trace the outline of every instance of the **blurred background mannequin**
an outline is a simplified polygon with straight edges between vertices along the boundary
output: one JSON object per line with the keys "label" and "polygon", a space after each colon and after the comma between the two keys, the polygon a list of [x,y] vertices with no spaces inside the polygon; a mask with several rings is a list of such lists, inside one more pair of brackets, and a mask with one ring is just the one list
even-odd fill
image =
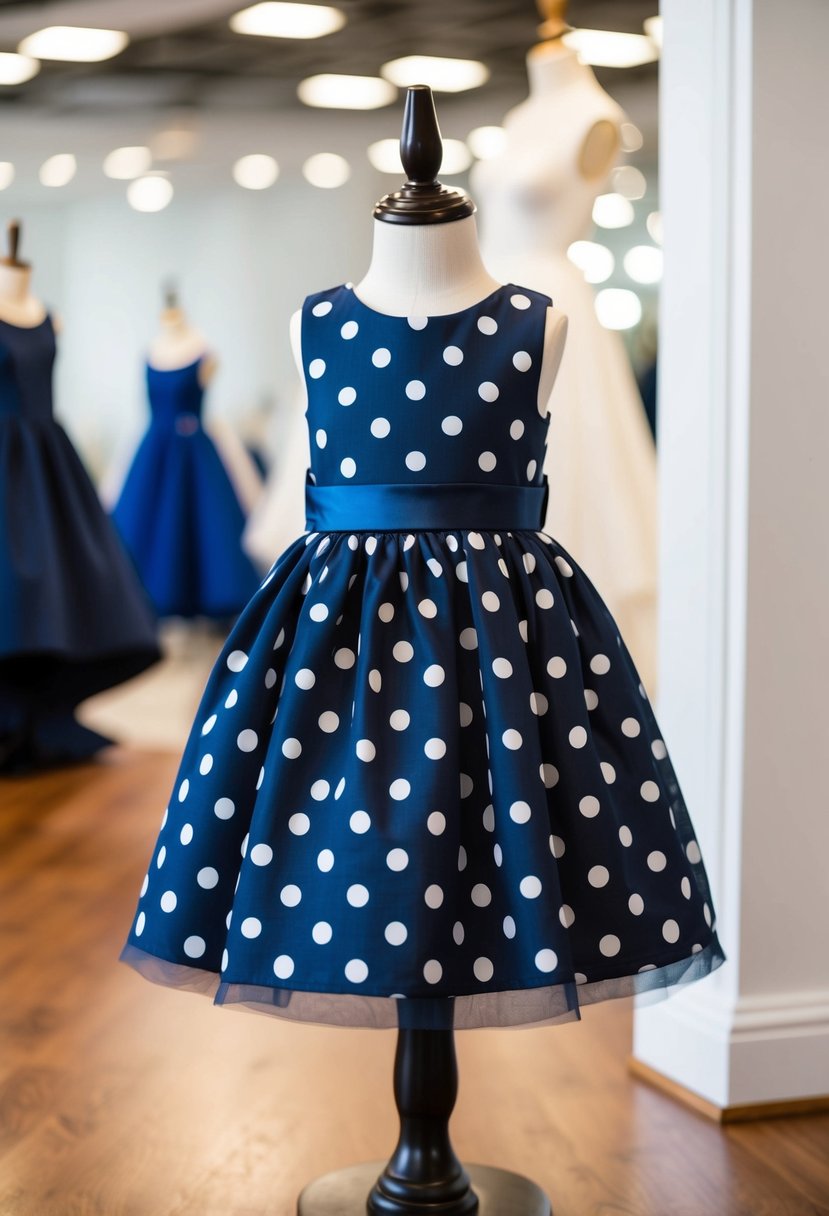
{"label": "blurred background mannequin", "polygon": [[623,112],[599,85],[592,71],[562,41],[565,3],[542,1],[542,40],[527,56],[530,96],[505,116],[506,144],[500,156],[477,163],[470,179],[480,206],[483,254],[487,265],[498,278],[523,283],[547,294],[571,317],[567,345],[551,402],[552,418],[545,469],[551,486],[546,529],[577,554],[615,616],[650,693],[655,689],[657,559],[656,544],[656,455],[635,380],[620,336],[600,325],[595,313],[593,291],[567,256],[568,245],[589,233],[593,203],[602,191],[617,157]]}

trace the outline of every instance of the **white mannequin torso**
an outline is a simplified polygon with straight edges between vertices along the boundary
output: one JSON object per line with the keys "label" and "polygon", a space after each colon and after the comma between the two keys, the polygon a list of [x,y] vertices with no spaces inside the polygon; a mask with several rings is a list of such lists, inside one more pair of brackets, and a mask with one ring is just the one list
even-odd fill
{"label": "white mannequin torso", "polygon": [[24,328],[33,328],[41,324],[45,319],[47,311],[43,303],[31,293],[31,268],[27,266],[15,266],[0,263],[0,319],[12,325]]}
{"label": "white mannequin torso", "polygon": [[199,380],[204,388],[214,376],[218,365],[216,358],[208,349],[206,340],[202,332],[191,325],[181,308],[168,308],[163,311],[160,318],[160,329],[149,348],[149,364],[157,370],[173,370],[188,366],[200,359]]}

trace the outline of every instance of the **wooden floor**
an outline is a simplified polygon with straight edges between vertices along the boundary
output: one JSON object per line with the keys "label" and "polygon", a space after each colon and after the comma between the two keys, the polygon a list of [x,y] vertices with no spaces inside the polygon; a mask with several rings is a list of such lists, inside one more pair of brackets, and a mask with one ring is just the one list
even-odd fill
{"label": "wooden floor", "polygon": [[[170,755],[113,752],[105,762],[75,770],[0,784],[0,1216],[291,1216],[301,1185],[322,1171],[389,1154],[395,1134],[390,1088],[394,1034],[304,1027],[242,1012],[216,1009],[202,997],[153,987],[116,961],[174,773]],[[631,1014],[625,1002],[587,1010],[583,1023],[532,1031],[482,1031],[459,1034],[461,1092],[454,1123],[455,1145],[464,1160],[496,1164],[528,1174],[549,1191],[556,1216],[800,1216],[829,1212],[829,1114],[720,1128],[632,1078],[626,1070]]]}

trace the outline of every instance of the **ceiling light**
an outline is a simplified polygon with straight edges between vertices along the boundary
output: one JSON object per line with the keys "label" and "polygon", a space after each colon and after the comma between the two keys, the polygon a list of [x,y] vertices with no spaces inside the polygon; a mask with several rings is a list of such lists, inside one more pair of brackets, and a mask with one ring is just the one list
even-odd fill
{"label": "ceiling light", "polygon": [[637,168],[631,165],[624,165],[617,168],[612,172],[610,182],[613,190],[629,200],[641,199],[645,194],[647,186],[645,175]]}
{"label": "ceiling light", "polygon": [[596,197],[592,212],[592,217],[595,224],[601,227],[609,229],[625,227],[632,223],[634,218],[634,210],[630,201],[617,193],[607,193]]}
{"label": "ceiling light", "polygon": [[348,160],[338,154],[322,152],[313,155],[304,162],[302,169],[303,175],[310,184],[319,188],[328,189],[336,188],[344,184],[350,178],[351,170]]}
{"label": "ceiling light", "polygon": [[336,32],[346,24],[345,14],[335,7],[300,3],[264,2],[255,4],[236,13],[230,19],[230,28],[237,33],[270,37],[301,39],[313,39]]}
{"label": "ceiling light", "polygon": [[389,61],[380,68],[381,76],[401,88],[416,84],[426,84],[436,91],[447,92],[458,92],[479,87],[489,79],[490,73],[485,64],[476,60],[414,55]]}
{"label": "ceiling light", "polygon": [[[405,173],[400,157],[399,139],[389,138],[373,142],[367,150],[368,158],[373,167],[383,173],[400,175]],[[441,175],[452,175],[464,172],[471,164],[472,159],[469,149],[463,141],[455,139],[443,139],[443,156],[440,169]]]}
{"label": "ceiling light", "polygon": [[663,225],[661,213],[658,211],[654,211],[647,216],[646,223],[647,232],[658,245],[663,245]]}
{"label": "ceiling light", "polygon": [[659,282],[662,276],[663,262],[663,255],[662,250],[654,246],[644,245],[633,246],[624,256],[624,268],[629,277],[634,281],[643,284],[653,284]]}
{"label": "ceiling light", "polygon": [[123,51],[129,41],[128,33],[117,30],[68,26],[51,26],[40,30],[23,39],[18,48],[19,52],[42,59],[78,62],[97,62],[111,58]]}
{"label": "ceiling light", "polygon": [[573,29],[564,35],[563,42],[571,49],[577,52],[582,62],[595,66],[622,68],[628,68],[652,62],[660,57],[658,48],[650,38],[643,35],[601,30],[581,29]]}
{"label": "ceiling light", "polygon": [[313,107],[369,110],[388,105],[397,98],[397,90],[393,85],[379,77],[335,74],[320,74],[303,79],[296,90],[302,103]]}
{"label": "ceiling light", "polygon": [[198,131],[192,127],[182,126],[166,128],[155,133],[150,140],[150,149],[152,157],[155,161],[174,161],[185,160],[193,157],[198,147],[200,138]]}
{"label": "ceiling light", "polygon": [[143,146],[126,146],[115,149],[106,156],[103,162],[103,171],[105,175],[113,179],[126,180],[132,179],[148,172],[152,162],[150,149]]}
{"label": "ceiling light", "polygon": [[75,176],[77,165],[75,155],[68,153],[54,155],[44,161],[39,170],[39,179],[42,185],[55,188],[62,187],[68,184]]}
{"label": "ceiling light", "polygon": [[136,210],[142,212],[157,212],[162,210],[170,203],[174,192],[172,184],[166,177],[158,175],[151,175],[137,178],[131,182],[127,189],[127,198],[130,205]]}
{"label": "ceiling light", "polygon": [[642,312],[641,302],[635,292],[626,289],[606,288],[598,293],[595,300],[595,310],[601,325],[607,329],[618,330],[630,329],[637,325],[641,318]]}
{"label": "ceiling light", "polygon": [[11,86],[23,83],[34,77],[40,71],[40,64],[37,59],[21,54],[2,52],[0,56],[0,85]]}
{"label": "ceiling light", "polygon": [[279,167],[277,162],[272,156],[264,154],[249,154],[238,159],[233,166],[232,175],[237,184],[246,189],[255,190],[261,190],[270,187],[277,179],[279,172]]}
{"label": "ceiling light", "polygon": [[507,139],[505,128],[498,126],[482,126],[476,128],[469,133],[466,142],[473,155],[480,160],[490,159],[499,155],[505,150]]}
{"label": "ceiling light", "polygon": [[633,123],[629,121],[623,121],[620,126],[621,144],[623,151],[628,153],[637,151],[642,148],[644,141],[643,135],[639,128]]}
{"label": "ceiling light", "polygon": [[445,176],[450,176],[465,172],[470,166],[472,162],[472,155],[465,142],[457,139],[444,138],[442,142],[443,152],[440,173]]}
{"label": "ceiling light", "polygon": [[643,24],[646,35],[652,40],[661,51],[663,43],[663,18],[660,16],[653,16],[646,19]]}
{"label": "ceiling light", "polygon": [[15,173],[14,166],[11,162],[5,161],[0,161],[0,190],[4,190],[11,184],[14,179]]}
{"label": "ceiling light", "polygon": [[611,251],[599,243],[583,240],[571,243],[567,250],[567,258],[582,271],[586,282],[593,284],[605,282],[612,275],[615,265],[615,258]]}

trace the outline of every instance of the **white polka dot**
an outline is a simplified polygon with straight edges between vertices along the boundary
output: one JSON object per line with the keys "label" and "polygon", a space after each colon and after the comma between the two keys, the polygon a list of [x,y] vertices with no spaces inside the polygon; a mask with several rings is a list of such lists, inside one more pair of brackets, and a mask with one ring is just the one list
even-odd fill
{"label": "white polka dot", "polygon": [[478,318],[477,327],[481,333],[489,336],[493,335],[497,332],[498,326],[494,318],[485,315]]}
{"label": "white polka dot", "polygon": [[621,825],[619,828],[618,833],[621,844],[625,847],[631,847],[633,840],[632,832],[627,825]]}
{"label": "white polka dot", "polygon": [[546,788],[553,788],[558,783],[559,774],[557,769],[553,764],[545,763],[540,766],[540,776]]}
{"label": "white polka dot", "polygon": [[356,471],[356,463],[352,457],[345,457],[340,464],[340,471],[343,477],[351,479],[355,475]]}
{"label": "white polka dot", "polygon": [[444,682],[445,674],[443,667],[437,664],[432,664],[426,668],[423,678],[427,686],[434,687],[438,687]]}
{"label": "white polka dot", "polygon": [[255,731],[251,729],[245,729],[238,734],[237,739],[237,746],[241,752],[250,752],[254,750],[258,743],[258,737]]}
{"label": "white polka dot", "polygon": [[567,669],[567,665],[564,659],[558,655],[548,660],[547,669],[548,674],[553,678],[558,679],[563,677],[566,673]]}
{"label": "white polka dot", "polygon": [[563,903],[559,911],[559,920],[564,928],[570,928],[573,924],[575,920],[575,914],[571,906]]}
{"label": "white polka dot", "polygon": [[560,859],[565,854],[565,841],[560,837],[554,834],[550,836],[549,844],[551,852],[556,859]]}
{"label": "white polka dot", "polygon": [[298,688],[305,690],[309,690],[314,686],[316,679],[314,672],[306,668],[304,668],[297,671],[294,678]]}
{"label": "white polka dot", "polygon": [[228,656],[226,662],[228,669],[237,673],[242,671],[248,663],[248,655],[244,652],[240,650],[234,650]]}
{"label": "white polka dot", "polygon": [[459,702],[459,721],[461,727],[468,727],[473,720],[474,715],[470,706],[463,702]]}
{"label": "white polka dot", "polygon": [[184,802],[189,792],[189,780],[185,779],[181,784],[178,791],[178,802]]}
{"label": "white polka dot", "polygon": [[442,888],[436,884],[432,884],[426,890],[424,894],[424,900],[427,906],[432,909],[437,909],[442,906],[444,899],[444,894]]}
{"label": "white polka dot", "polygon": [[184,953],[189,957],[194,959],[202,957],[206,950],[206,943],[204,939],[197,935],[193,935],[186,938],[183,945]]}
{"label": "white polka dot", "polygon": [[401,848],[394,848],[388,852],[386,859],[386,863],[389,869],[395,872],[399,872],[405,870],[408,865],[409,859],[407,852]]}
{"label": "white polka dot", "polygon": [[287,907],[296,907],[300,902],[302,897],[300,888],[294,884],[288,884],[280,891],[280,901]]}
{"label": "white polka dot", "polygon": [[546,588],[540,588],[535,595],[535,601],[538,607],[545,610],[550,609],[554,604],[554,597],[551,591]]}
{"label": "white polka dot", "polygon": [[481,597],[482,606],[489,612],[495,612],[499,610],[500,606],[500,600],[497,594],[492,591],[485,591]]}
{"label": "white polka dot", "polygon": [[364,810],[357,810],[350,815],[349,824],[352,831],[356,834],[363,834],[368,831],[371,825],[370,817]]}
{"label": "white polka dot", "polygon": [[490,472],[495,469],[497,463],[497,459],[494,453],[490,451],[485,451],[479,455],[478,461],[479,467],[486,472]]}
{"label": "white polka dot", "polygon": [[434,959],[428,961],[425,965],[423,971],[424,977],[427,983],[432,984],[436,984],[442,979],[443,970],[439,961]]}
{"label": "white polka dot", "polygon": [[428,816],[427,823],[427,829],[433,835],[441,835],[445,831],[446,825],[446,817],[440,812],[433,812]]}
{"label": "white polka dot", "polygon": [[328,781],[324,779],[317,779],[312,784],[310,788],[311,797],[316,801],[322,801],[326,799],[330,792],[330,785]]}
{"label": "white polka dot", "polygon": [[294,963],[291,957],[283,954],[276,958],[273,965],[274,974],[279,979],[288,979],[293,974],[294,968]]}
{"label": "white polka dot", "polygon": [[353,404],[357,396],[355,388],[350,386],[346,386],[339,391],[338,398],[338,402],[343,406],[349,406]]}
{"label": "white polka dot", "polygon": [[443,758],[447,752],[446,743],[441,739],[436,737],[428,739],[424,747],[425,755],[429,758],[435,760]]}
{"label": "white polka dot", "polygon": [[293,834],[299,836],[306,834],[310,828],[310,820],[307,814],[299,812],[290,816],[288,822],[289,831]]}
{"label": "white polka dot", "polygon": [[320,358],[314,358],[309,364],[308,370],[309,374],[312,379],[320,379],[326,370],[326,365],[324,360]]}
{"label": "white polka dot", "polygon": [[536,876],[530,875],[524,877],[519,884],[520,893],[527,899],[535,899],[541,894],[542,886],[540,879]]}
{"label": "white polka dot", "polygon": [[139,914],[136,920],[135,927],[135,936],[140,937],[144,930],[146,919],[145,913],[142,910]]}
{"label": "white polka dot", "polygon": [[606,674],[610,667],[610,660],[605,654],[597,654],[590,660],[590,668],[593,673],[600,675]]}
{"label": "white polka dot", "polygon": [[199,766],[199,771],[201,775],[207,775],[211,770],[213,766],[213,755],[207,754],[201,758]]}
{"label": "white polka dot", "polygon": [[499,395],[499,389],[493,382],[485,381],[480,384],[478,388],[478,394],[482,400],[490,403],[496,401]]}
{"label": "white polka dot", "polygon": [[623,733],[626,737],[633,738],[637,737],[640,733],[640,725],[637,719],[629,717],[623,720],[621,728]]}
{"label": "white polka dot", "polygon": [[466,650],[473,650],[477,648],[478,643],[476,630],[471,627],[463,629],[459,637],[459,642],[461,647]]}
{"label": "white polka dot", "polygon": [[240,929],[243,936],[249,939],[253,939],[259,936],[262,930],[262,925],[260,920],[255,917],[247,917],[241,922]]}
{"label": "white polka dot", "polygon": [[647,857],[647,864],[650,869],[655,872],[662,872],[666,867],[667,863],[667,859],[665,855],[662,851],[656,850],[649,853]]}
{"label": "white polka dot", "polygon": [[663,923],[662,930],[662,935],[666,942],[673,944],[678,941],[680,934],[680,930],[677,921],[669,919]]}
{"label": "white polka dot", "polygon": [[590,885],[595,888],[602,888],[608,884],[610,876],[608,870],[605,866],[599,865],[594,865],[588,872],[587,878]]}
{"label": "white polka dot", "polygon": [[341,796],[345,788],[345,778],[341,778],[337,785],[334,795],[335,800],[338,800]]}
{"label": "white polka dot", "polygon": [[235,706],[238,700],[238,693],[236,689],[232,689],[225,701],[225,708],[231,708]]}
{"label": "white polka dot", "polygon": [[471,899],[474,904],[479,907],[487,907],[491,902],[492,896],[489,888],[486,884],[478,883],[473,886],[471,893]]}
{"label": "white polka dot", "polygon": [[377,417],[371,422],[370,429],[372,435],[377,438],[384,438],[388,436],[391,429],[389,421],[384,417]]}
{"label": "white polka dot", "polygon": [[214,812],[217,817],[224,820],[231,818],[235,811],[235,805],[231,799],[223,797],[218,799],[214,805]]}
{"label": "white polka dot", "polygon": [[358,758],[365,762],[369,762],[373,761],[376,755],[376,749],[374,743],[367,739],[362,739],[357,742],[355,750]]}
{"label": "white polka dot", "polygon": [[463,352],[458,346],[450,345],[445,348],[443,352],[443,358],[446,363],[451,366],[458,366],[463,360]]}
{"label": "white polka dot", "polygon": [[616,935],[608,934],[601,938],[599,944],[599,948],[602,955],[606,957],[614,957],[620,952],[621,946],[620,940]]}
{"label": "white polka dot", "polygon": [[197,882],[200,887],[207,890],[215,888],[219,880],[219,876],[216,869],[208,866],[199,870],[197,876]]}
{"label": "white polka dot", "polygon": [[535,476],[537,469],[537,461],[533,459],[528,462],[526,473],[527,479],[531,483]]}
{"label": "white polka dot", "polygon": [[347,980],[352,983],[358,984],[364,982],[368,975],[369,971],[367,964],[363,960],[357,959],[352,959],[345,966],[344,973]]}
{"label": "white polka dot", "polygon": [[459,561],[455,568],[455,574],[459,581],[464,583],[468,583],[468,566],[466,560]]}
{"label": "white polka dot", "polygon": [[512,360],[514,367],[521,372],[526,372],[532,367],[532,359],[528,352],[521,350],[515,353]]}
{"label": "white polka dot", "polygon": [[659,760],[667,758],[667,749],[664,743],[661,739],[656,739],[651,745],[651,750],[654,757]]}
{"label": "white polka dot", "polygon": [[505,747],[511,750],[517,750],[521,748],[523,741],[520,732],[514,729],[508,729],[502,733],[502,741]]}
{"label": "white polka dot", "polygon": [[352,319],[343,324],[340,331],[341,337],[346,340],[350,340],[354,338],[358,332],[359,328],[358,323]]}
{"label": "white polka dot", "polygon": [[644,782],[640,788],[640,793],[643,799],[648,802],[655,802],[659,800],[660,794],[659,786],[653,781],[649,780]]}
{"label": "white polka dot", "polygon": [[[482,816],[482,821],[484,829],[488,832],[493,832],[495,827],[495,818],[494,807],[491,803],[485,809]],[[517,806],[524,805],[519,803],[518,802]]]}
{"label": "white polka dot", "polygon": [[213,728],[217,720],[217,715],[213,713],[205,722],[201,731],[202,736],[207,736]]}
{"label": "white polka dot", "polygon": [[253,864],[260,867],[270,864],[273,858],[273,849],[268,844],[262,843],[258,843],[250,850],[250,859]]}
{"label": "white polka dot", "polygon": [[494,660],[492,664],[493,673],[499,678],[503,679],[508,678],[512,675],[513,670],[512,665],[506,658],[500,657]]}
{"label": "white polka dot", "polygon": [[315,943],[319,945],[323,945],[327,944],[331,941],[333,934],[332,926],[328,922],[320,921],[315,924],[312,929],[312,938]]}
{"label": "white polka dot", "polygon": [[441,428],[444,433],[449,436],[454,436],[459,434],[462,430],[463,424],[461,418],[455,415],[451,415],[444,418],[441,423]]}
{"label": "white polka dot", "polygon": [[410,724],[411,719],[407,710],[399,709],[392,712],[389,718],[389,723],[392,728],[397,731],[403,731],[407,729]]}
{"label": "white polka dot", "polygon": [[587,739],[587,733],[584,727],[580,726],[576,726],[570,730],[568,737],[571,746],[577,749],[581,749],[586,745]]}
{"label": "white polka dot", "polygon": [[342,647],[337,650],[334,655],[334,661],[337,667],[343,670],[347,670],[354,666],[356,659],[354,651],[350,648]]}
{"label": "white polka dot", "polygon": [[518,418],[511,423],[509,431],[511,439],[518,441],[523,436],[525,428],[523,421]]}
{"label": "white polka dot", "polygon": [[711,910],[707,902],[703,903],[703,912],[704,918],[709,928],[712,924],[712,915]]}
{"label": "white polka dot", "polygon": [[420,601],[417,606],[420,614],[425,617],[431,619],[437,615],[437,607],[433,600],[427,598]]}
{"label": "white polka dot", "polygon": [[320,871],[327,874],[333,868],[335,861],[334,852],[330,849],[322,849],[317,856],[317,865]]}
{"label": "white polka dot", "polygon": [[321,730],[326,733],[332,733],[336,731],[339,725],[339,716],[333,711],[325,711],[319,716],[318,723]]}
{"label": "white polka dot", "polygon": [[613,784],[616,779],[616,775],[615,768],[610,763],[602,761],[600,764],[600,768],[603,776],[607,784]]}
{"label": "white polka dot", "polygon": [[413,657],[414,653],[413,645],[405,640],[401,640],[394,645],[392,653],[394,658],[399,662],[404,663],[410,662]]}
{"label": "white polka dot", "polygon": [[510,807],[509,813],[512,820],[517,823],[522,824],[528,822],[531,816],[531,809],[528,803],[524,801],[515,801]]}
{"label": "white polka dot", "polygon": [[426,458],[423,452],[415,450],[407,453],[405,460],[406,467],[413,471],[420,471],[426,466]]}
{"label": "white polka dot", "polygon": [[494,967],[492,961],[488,958],[483,956],[476,959],[473,965],[473,972],[477,980],[482,983],[487,983],[492,979],[494,972]]}
{"label": "white polka dot", "polygon": [[177,896],[173,891],[169,890],[163,893],[160,900],[160,904],[161,910],[168,914],[174,911],[177,905]]}
{"label": "white polka dot", "polygon": [[326,300],[320,302],[313,306],[312,313],[315,317],[321,317],[327,315],[331,310],[333,306],[331,301]]}
{"label": "white polka dot", "polygon": [[543,716],[547,711],[549,707],[549,703],[547,699],[543,694],[536,692],[531,692],[529,700],[531,709],[534,714],[538,716]]}
{"label": "white polka dot", "polygon": [[368,680],[371,690],[376,693],[380,693],[382,686],[382,676],[378,669],[372,669],[369,673]]}
{"label": "white polka dot", "polygon": [[696,841],[692,840],[686,847],[686,854],[688,861],[692,864],[697,864],[701,862],[701,853],[698,845]]}
{"label": "white polka dot", "polygon": [[324,449],[327,444],[327,432],[322,428],[318,428],[315,433],[315,440],[317,445],[320,449]]}
{"label": "white polka dot", "polygon": [[599,800],[595,796],[587,795],[582,798],[579,803],[579,809],[582,815],[588,818],[592,818],[599,814],[600,808]]}
{"label": "white polka dot", "polygon": [[382,622],[387,623],[393,619],[395,612],[394,605],[388,602],[385,602],[378,607],[378,617]]}
{"label": "white polka dot", "polygon": [[408,780],[402,778],[398,778],[392,782],[389,788],[389,794],[394,800],[399,801],[406,799],[409,795],[411,790],[410,784]]}
{"label": "white polka dot", "polygon": [[391,352],[386,348],[382,347],[376,349],[372,355],[372,362],[375,367],[382,368],[387,367],[391,360]]}
{"label": "white polka dot", "polygon": [[457,945],[462,945],[465,935],[464,925],[460,922],[455,922],[453,929],[453,939]]}
{"label": "white polka dot", "polygon": [[309,611],[309,615],[312,620],[316,622],[321,622],[327,619],[329,614],[329,608],[323,603],[317,603],[312,606]]}
{"label": "white polka dot", "polygon": [[[266,673],[264,682],[266,689],[270,689],[276,684],[277,674],[273,668],[269,668]],[[326,614],[327,616],[327,609]]]}
{"label": "white polka dot", "polygon": [[536,953],[535,958],[535,964],[538,970],[544,973],[549,973],[555,970],[559,961],[556,954],[551,948],[544,948]]}
{"label": "white polka dot", "polygon": [[524,310],[530,308],[531,304],[531,300],[525,295],[521,293],[517,293],[510,296],[510,302],[515,309]]}
{"label": "white polka dot", "polygon": [[416,331],[420,331],[426,328],[429,318],[424,316],[412,316],[407,318],[407,322],[412,329]]}
{"label": "white polka dot", "polygon": [[189,823],[185,823],[181,829],[180,834],[180,841],[182,845],[188,845],[192,842],[194,835],[194,831],[193,826]]}
{"label": "white polka dot", "polygon": [[393,921],[386,926],[384,932],[385,939],[390,945],[395,946],[401,945],[407,940],[408,932],[405,925],[401,922],[397,921]]}
{"label": "white polka dot", "polygon": [[419,380],[415,379],[408,382],[405,387],[405,391],[407,398],[414,401],[418,401],[424,398],[426,391],[424,383]]}
{"label": "white polka dot", "polygon": [[443,568],[440,562],[437,558],[429,558],[426,563],[431,573],[436,577],[441,577],[443,573]]}
{"label": "white polka dot", "polygon": [[644,910],[644,901],[641,895],[634,893],[628,898],[628,907],[632,915],[638,916],[642,914]]}

